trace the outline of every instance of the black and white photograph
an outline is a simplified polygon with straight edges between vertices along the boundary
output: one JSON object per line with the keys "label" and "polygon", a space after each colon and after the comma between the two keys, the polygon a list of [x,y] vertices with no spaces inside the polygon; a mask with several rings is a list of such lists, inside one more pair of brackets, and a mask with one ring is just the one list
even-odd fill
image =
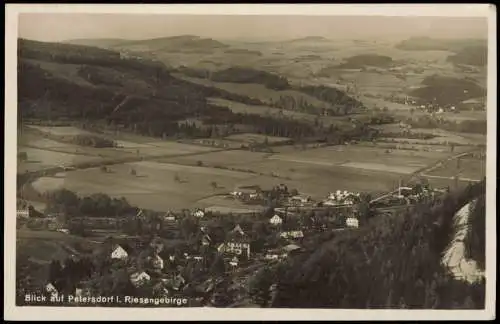
{"label": "black and white photograph", "polygon": [[411,311],[442,311],[424,315],[436,320],[455,310],[456,319],[493,319],[495,315],[496,256],[496,34],[495,8],[487,5],[426,5],[412,9],[412,5],[323,5],[323,9],[305,5],[231,5],[183,5],[190,10],[176,10],[178,5],[27,5],[7,5],[6,39],[5,174],[5,298],[15,314],[41,320],[47,310],[65,320],[96,316],[101,311],[124,318],[147,315],[156,319],[185,318],[198,314],[197,321],[211,318],[248,320],[269,310],[290,318],[331,319],[377,319],[378,311],[406,311],[406,319],[418,319]]}

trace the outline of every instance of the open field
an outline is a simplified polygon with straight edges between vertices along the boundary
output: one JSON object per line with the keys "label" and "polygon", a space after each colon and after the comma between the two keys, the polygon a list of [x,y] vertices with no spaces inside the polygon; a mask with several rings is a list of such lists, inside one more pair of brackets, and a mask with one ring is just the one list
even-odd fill
{"label": "open field", "polygon": [[[435,136],[434,138],[430,139],[414,139],[398,138],[394,138],[394,140],[399,142],[403,141],[407,141],[411,143],[420,144],[431,144],[446,143],[446,142],[459,144],[464,145],[471,145],[486,144],[486,135],[454,132],[452,132],[440,129],[412,128],[410,133],[416,133],[429,134]],[[384,125],[371,126],[383,132],[398,133],[402,133],[402,130],[399,126],[399,124],[388,124]]]}
{"label": "open field", "polygon": [[232,213],[236,214],[256,212],[261,212],[265,209],[263,206],[253,205],[247,205],[231,197],[225,196],[214,196],[206,198],[200,200],[195,203],[195,206],[205,208],[205,210],[214,212],[219,213]]}
{"label": "open field", "polygon": [[[143,157],[193,154],[214,151],[216,148],[190,144],[179,143],[172,141],[165,141],[146,137],[136,136],[120,136],[120,138],[125,138],[125,140],[117,140],[119,147],[109,148],[95,148],[66,143],[59,142],[55,140],[38,136],[40,132],[49,132],[52,134],[75,134],[82,131],[75,127],[52,127],[32,126],[24,129],[18,138],[18,152],[26,152],[28,156],[28,161],[18,163],[18,173],[23,173],[27,171],[35,171],[61,165],[68,166],[80,163],[103,160],[108,160],[137,157]],[[95,133],[85,132],[89,135]]]}
{"label": "open field", "polygon": [[17,172],[21,173],[40,170],[62,165],[69,166],[73,164],[92,161],[96,161],[100,159],[100,157],[71,154],[51,151],[40,149],[24,147],[20,147],[17,149],[21,152],[26,152],[28,156],[28,160],[24,162],[19,162],[17,166]]}
{"label": "open field", "polygon": [[225,137],[225,139],[241,142],[246,143],[262,143],[267,140],[267,142],[271,144],[285,142],[291,139],[284,137],[269,136],[258,134],[246,133],[242,134],[236,134]]}
{"label": "open field", "polygon": [[39,131],[43,133],[46,133],[51,135],[62,136],[73,136],[78,135],[91,134],[91,133],[85,130],[83,130],[73,126],[45,126],[27,125],[28,128],[32,128]]}
{"label": "open field", "polygon": [[441,166],[433,170],[426,173],[431,176],[438,176],[451,177],[458,176],[462,178],[474,179],[479,180],[483,178],[486,174],[486,165],[485,160],[477,159],[468,157],[460,158],[460,163],[455,160],[449,161],[445,163]]}
{"label": "open field", "polygon": [[[47,264],[54,259],[65,259],[75,252],[78,253],[78,246],[86,248],[89,247],[94,247],[98,244],[84,238],[54,231],[42,230],[36,230],[20,229],[16,231],[16,238],[17,242],[16,246],[18,258],[26,258],[36,263],[43,264]],[[36,259],[30,259],[36,255]]]}
{"label": "open field", "polygon": [[[105,173],[97,169],[78,170],[60,174],[55,177],[43,177],[33,183],[33,187],[39,191],[52,190],[62,187],[75,191],[82,195],[88,195],[98,192],[102,192],[114,197],[125,197],[133,204],[148,208],[164,211],[171,209],[189,208],[194,202],[211,195],[232,190],[237,184],[246,179],[254,177],[252,174],[218,169],[143,161],[135,163],[115,165],[110,168],[110,173]],[[137,171],[137,177],[129,174],[131,167]],[[216,190],[211,186],[211,182],[217,182]],[[179,181],[175,179],[177,174]]]}
{"label": "open field", "polygon": [[265,116],[272,116],[282,118],[289,118],[313,123],[318,118],[326,126],[331,125],[336,125],[340,127],[344,126],[348,128],[352,124],[348,121],[349,117],[345,117],[341,116],[337,117],[329,116],[323,116],[319,117],[315,115],[289,110],[266,106],[256,105],[249,105],[218,98],[210,98],[210,102],[213,104],[229,108],[232,112],[239,113],[253,114]]}
{"label": "open field", "polygon": [[212,166],[219,166],[236,167],[240,166],[245,168],[246,164],[263,160],[268,155],[267,153],[253,152],[241,150],[242,151],[228,151],[207,153],[202,155],[192,156],[183,156],[168,158],[159,159],[158,162],[173,163],[189,165],[196,165],[200,161],[203,165]]}

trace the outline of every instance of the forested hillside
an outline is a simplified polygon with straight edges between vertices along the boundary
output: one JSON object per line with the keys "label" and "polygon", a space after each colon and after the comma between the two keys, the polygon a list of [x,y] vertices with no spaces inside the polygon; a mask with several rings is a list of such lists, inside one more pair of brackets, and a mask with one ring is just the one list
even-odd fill
{"label": "forested hillside", "polygon": [[[213,126],[222,124],[233,132],[238,132],[238,124],[252,127],[255,132],[271,135],[283,134],[298,139],[304,136],[322,138],[326,135],[341,141],[352,135],[340,133],[338,129],[332,128],[321,129],[306,121],[231,112],[227,107],[218,107],[207,103],[207,98],[220,98],[251,105],[265,105],[259,99],[233,93],[214,87],[194,83],[174,77],[171,70],[161,62],[144,58],[122,57],[119,52],[94,47],[66,44],[38,42],[20,39],[18,45],[18,98],[20,121],[30,119],[42,120],[51,122],[69,119],[91,124],[98,123],[113,127],[118,125],[128,130],[145,135],[159,137],[211,137]],[[360,103],[340,91],[333,89],[322,89],[308,88],[299,90],[320,98],[328,103],[335,104],[337,110],[345,106],[348,111]],[[258,79],[263,77],[275,86],[283,86],[288,83],[283,77],[259,73],[236,74],[229,71],[233,82],[248,82],[245,78]],[[202,125],[184,122],[188,119],[196,119],[201,121]],[[228,70],[220,75],[228,77]],[[357,135],[363,135],[361,127]],[[241,79],[233,79],[235,75]]]}
{"label": "forested hillside", "polygon": [[[273,278],[278,287],[273,303],[269,294],[266,298],[265,279],[257,283],[253,296],[264,306],[284,307],[365,308],[422,308],[443,309],[464,308],[479,309],[484,307],[485,283],[469,284],[455,280],[440,263],[442,254],[453,234],[453,215],[465,204],[475,198],[484,199],[485,193],[485,181],[478,184],[470,186],[461,192],[452,192],[446,195],[442,201],[417,206],[413,211],[390,217],[376,216],[365,227],[355,231],[338,233],[329,241],[319,246],[313,251],[296,256],[287,263],[276,268],[267,270],[266,278]],[[484,201],[477,204],[469,223],[470,233],[469,237],[471,256],[479,261],[484,259],[485,245],[484,218]]]}

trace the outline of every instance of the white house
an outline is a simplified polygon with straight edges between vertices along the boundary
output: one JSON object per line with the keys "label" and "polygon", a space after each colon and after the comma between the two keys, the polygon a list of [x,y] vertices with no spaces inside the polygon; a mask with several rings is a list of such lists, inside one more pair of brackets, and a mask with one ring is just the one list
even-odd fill
{"label": "white house", "polygon": [[30,214],[29,209],[27,208],[19,208],[21,209],[17,209],[16,214],[17,217],[20,218],[29,218]]}
{"label": "white house", "polygon": [[54,285],[52,283],[48,283],[45,287],[46,292],[50,294],[52,298],[53,297],[57,297],[58,296],[58,292]]}
{"label": "white house", "polygon": [[130,276],[130,280],[133,285],[137,287],[140,286],[151,279],[151,278],[146,272],[142,271],[143,272],[138,272],[134,273]]}
{"label": "white house", "polygon": [[268,260],[278,260],[280,257],[280,255],[276,253],[268,253],[265,255],[265,259]]}
{"label": "white house", "polygon": [[201,256],[195,256],[192,258],[196,261],[203,261],[204,258]]}
{"label": "white house", "polygon": [[346,225],[349,227],[354,228],[358,228],[359,226],[359,221],[358,219],[353,217],[350,217],[346,219]]}
{"label": "white house", "polygon": [[311,199],[311,198],[307,196],[297,195],[292,197],[291,197],[289,201],[292,203],[301,204],[309,202]]}
{"label": "white house", "polygon": [[123,260],[127,258],[128,256],[128,254],[126,250],[122,247],[119,245],[118,244],[112,252],[111,255],[112,260],[113,259],[118,259]]}
{"label": "white house", "polygon": [[203,218],[205,214],[202,210],[199,209],[197,210],[193,213],[193,217],[194,216],[198,218]]}
{"label": "white house", "polygon": [[69,234],[70,233],[68,229],[60,228],[62,229],[58,229],[57,231],[65,234]]}
{"label": "white house", "polygon": [[155,269],[163,269],[164,267],[164,261],[159,255],[155,255],[152,259],[152,264]]}
{"label": "white house", "polygon": [[295,239],[299,238],[303,238],[304,236],[303,232],[301,230],[298,230],[294,231],[285,231],[280,234],[281,237],[284,238],[291,238]]}
{"label": "white house", "polygon": [[278,225],[282,224],[283,221],[282,218],[277,215],[275,215],[268,221],[273,225]]}

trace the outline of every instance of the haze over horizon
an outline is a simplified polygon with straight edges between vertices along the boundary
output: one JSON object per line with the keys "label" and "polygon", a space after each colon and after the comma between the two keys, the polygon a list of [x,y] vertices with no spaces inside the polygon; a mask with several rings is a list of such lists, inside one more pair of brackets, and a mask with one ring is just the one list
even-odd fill
{"label": "haze over horizon", "polygon": [[19,37],[38,41],[57,42],[80,39],[97,39],[114,38],[136,40],[185,35],[191,35],[222,40],[236,40],[261,41],[284,40],[315,36],[333,39],[402,39],[412,37],[453,38],[487,38],[487,18],[467,17],[432,17],[334,16],[288,16],[198,15],[182,15],[108,14],[23,13],[19,15]]}

